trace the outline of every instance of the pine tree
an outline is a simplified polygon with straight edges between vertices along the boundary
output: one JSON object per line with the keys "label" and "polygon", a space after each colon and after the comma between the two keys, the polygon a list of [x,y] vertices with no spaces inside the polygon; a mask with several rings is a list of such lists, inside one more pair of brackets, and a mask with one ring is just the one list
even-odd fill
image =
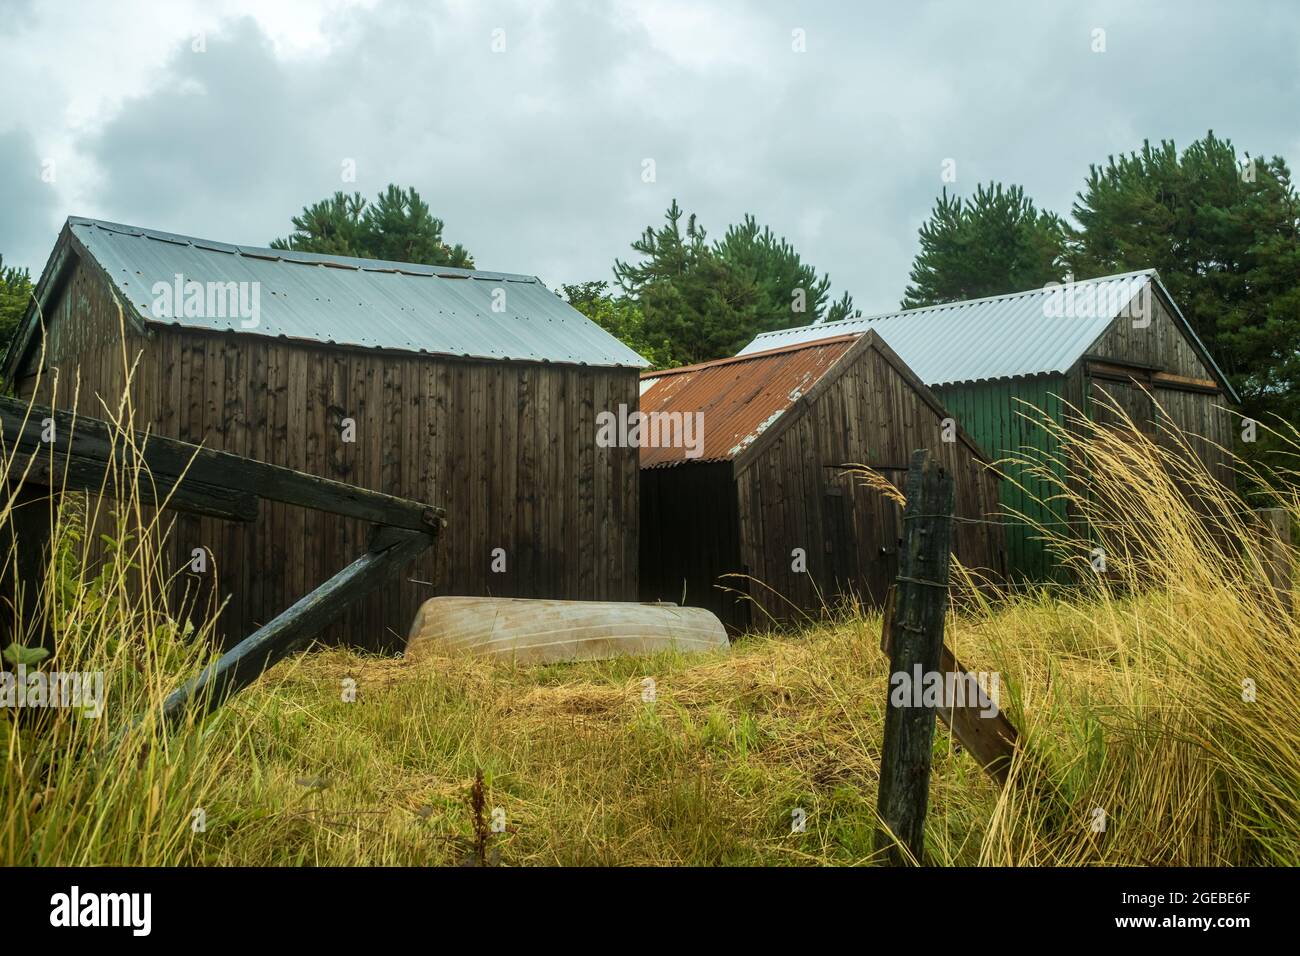
{"label": "pine tree", "polygon": [[3,255],[0,255],[0,351],[7,349],[8,344],[32,301],[33,286],[28,269],[15,267],[4,267]]}
{"label": "pine tree", "polygon": [[950,197],[945,188],[919,234],[921,249],[914,262],[901,307],[910,308],[1003,294],[1039,287],[1062,278],[1066,225],[1056,214],[1038,210],[1020,187],[990,183],[987,187],[978,186],[974,198]]}
{"label": "pine tree", "polygon": [[757,308],[758,324],[754,333],[805,325],[813,322],[832,321],[853,314],[852,301],[847,292],[837,301],[828,305],[831,281],[828,275],[817,276],[815,268],[804,262],[792,245],[765,226],[760,228],[753,215],[746,215],[741,223],[730,227],[722,240],[715,243],[714,249],[718,256],[756,286],[759,296]]}
{"label": "pine tree", "polygon": [[450,246],[442,239],[443,221],[432,216],[427,205],[412,187],[405,191],[392,184],[366,209],[363,224],[367,253],[375,258],[397,261],[472,268],[472,259],[462,245]]}
{"label": "pine tree", "polygon": [[1081,277],[1155,267],[1184,315],[1243,397],[1244,413],[1265,422],[1272,413],[1300,424],[1300,206],[1289,169],[1279,156],[1268,161],[1237,153],[1231,142],[1209,133],[1179,154],[1173,142],[1145,143],[1140,151],[1091,167],[1085,188],[1079,195],[1072,212],[1082,228],[1072,235],[1067,259],[1074,274]]}
{"label": "pine tree", "polygon": [[293,233],[287,237],[273,240],[270,247],[325,254],[467,268],[473,268],[473,258],[461,244],[450,245],[443,240],[443,221],[435,217],[413,187],[404,190],[391,183],[372,205],[358,193],[347,195],[341,192],[304,208],[301,215],[292,217]]}
{"label": "pine tree", "polygon": [[294,232],[285,238],[272,240],[270,248],[352,257],[366,257],[365,246],[366,241],[364,219],[367,203],[359,192],[348,195],[340,191],[330,197],[306,207],[300,215],[291,218]]}
{"label": "pine tree", "polygon": [[750,340],[759,324],[760,293],[753,278],[726,262],[708,243],[705,230],[691,214],[682,225],[683,212],[675,199],[666,213],[666,224],[657,230],[650,226],[631,247],[643,257],[639,263],[615,262],[614,272],[623,294],[635,301],[642,311],[644,333],[650,341],[664,343],[669,346],[668,364],[692,364],[734,354]]}

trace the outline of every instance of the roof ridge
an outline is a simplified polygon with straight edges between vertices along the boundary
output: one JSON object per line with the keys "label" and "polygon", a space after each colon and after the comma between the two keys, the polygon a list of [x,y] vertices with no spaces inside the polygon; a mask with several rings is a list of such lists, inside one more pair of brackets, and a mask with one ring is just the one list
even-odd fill
{"label": "roof ridge", "polygon": [[[877,313],[840,319],[832,322],[810,323],[799,328],[805,329],[843,325],[847,327],[854,323],[870,323],[885,319],[923,312],[971,306],[1049,293],[1053,287],[1062,288],[1157,274],[1157,269],[1150,268],[1083,279],[1073,279],[1067,282],[1049,284],[1036,288],[983,297]],[[755,339],[778,335],[792,330],[772,330],[758,334]]]}
{"label": "roof ridge", "polygon": [[645,371],[641,373],[642,382],[671,375],[690,373],[758,359],[768,358],[781,353],[792,352],[813,348],[819,348],[849,340],[856,340],[863,332],[854,332],[827,338],[793,343],[767,350],[726,357],[669,369]]}
{"label": "roof ridge", "polygon": [[68,226],[85,226],[157,241],[181,244],[213,252],[302,264],[332,265],[361,272],[385,272],[442,278],[469,278],[510,281],[523,281],[544,285],[536,275],[437,265],[284,249],[226,242],[81,216],[68,216]]}

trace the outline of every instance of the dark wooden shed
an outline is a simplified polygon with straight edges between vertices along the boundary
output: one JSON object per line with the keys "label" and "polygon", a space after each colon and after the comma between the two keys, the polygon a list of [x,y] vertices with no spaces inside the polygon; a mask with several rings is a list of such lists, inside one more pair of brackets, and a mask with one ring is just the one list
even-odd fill
{"label": "dark wooden shed", "polygon": [[[642,414],[700,414],[704,438],[691,458],[682,447],[641,447],[641,599],[674,600],[711,609],[734,631],[830,606],[848,592],[877,603],[896,574],[901,508],[845,469],[854,464],[870,466],[900,487],[912,450],[930,448],[956,477],[956,514],[982,520],[997,510],[999,478],[980,450],[879,335],[843,336],[643,376]],[[957,523],[955,553],[968,568],[998,576],[1004,572],[1003,540],[978,524]],[[727,590],[746,592],[759,609]],[[729,574],[749,575],[753,581],[722,577]]]}
{"label": "dark wooden shed", "polygon": [[[740,355],[872,331],[884,336],[1008,476],[1001,486],[1009,570],[1012,576],[1037,582],[1066,577],[1043,534],[1023,519],[1065,530],[1077,520],[1056,493],[1065,476],[1057,439],[1039,423],[1045,418],[1067,429],[1081,415],[1108,425],[1118,420],[1112,401],[1151,439],[1181,453],[1188,447],[1215,477],[1231,488],[1236,480],[1231,451],[1238,438],[1238,422],[1229,409],[1239,399],[1153,269],[979,299],[761,334]],[[1016,461],[1034,455],[1056,471],[1052,482]],[[1170,436],[1171,430],[1184,433],[1186,445]]]}
{"label": "dark wooden shed", "polygon": [[[637,406],[640,357],[562,301],[534,277],[243,247],[92,220],[69,218],[36,289],[39,303],[15,335],[3,372],[21,396],[68,408],[79,382],[79,410],[98,417],[117,407],[129,379],[136,428],[443,507],[449,518],[437,553],[421,559],[331,630],[331,637],[370,647],[400,646],[420,602],[437,594],[627,600],[637,595],[638,470],[635,448],[598,446],[596,415]],[[209,549],[217,573],[207,582],[185,573],[180,580],[230,599],[219,628],[227,640],[240,638],[352,560],[363,549],[368,529],[354,520],[273,504],[250,526],[181,516],[168,543],[174,568],[186,569],[195,546]]]}

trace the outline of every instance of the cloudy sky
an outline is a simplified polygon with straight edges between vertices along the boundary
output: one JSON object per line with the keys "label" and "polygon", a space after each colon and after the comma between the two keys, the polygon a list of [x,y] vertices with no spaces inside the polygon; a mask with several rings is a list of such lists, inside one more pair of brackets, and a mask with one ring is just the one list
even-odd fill
{"label": "cloudy sky", "polygon": [[[1091,163],[1164,137],[1183,145],[1211,128],[1252,152],[1300,159],[1300,4],[1281,2],[1201,4],[1187,2],[870,4],[859,2],[462,2],[177,0],[161,3],[0,1],[0,255],[39,273],[66,215],[84,215],[232,242],[263,245],[288,231],[291,214],[338,189],[374,194],[389,182],[415,186],[483,268],[537,274],[549,284],[609,277],[611,264],[675,197],[717,236],[748,211],[783,235],[869,313],[896,307],[916,249],[916,232],[941,188],[945,161],[954,160],[959,193],[990,179],[1022,184],[1040,204],[1066,213]],[[342,178],[351,160],[356,182]]]}

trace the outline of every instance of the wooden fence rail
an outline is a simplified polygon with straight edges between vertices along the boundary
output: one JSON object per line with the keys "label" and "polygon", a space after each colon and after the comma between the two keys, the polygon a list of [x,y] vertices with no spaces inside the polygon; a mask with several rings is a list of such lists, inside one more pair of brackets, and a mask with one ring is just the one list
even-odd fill
{"label": "wooden fence rail", "polygon": [[[14,550],[1,600],[11,603],[8,639],[16,639],[20,620],[32,621],[38,607],[33,597],[47,569],[53,517],[61,492],[76,490],[121,497],[134,492],[142,502],[233,521],[253,521],[261,500],[271,500],[375,523],[366,553],[254,632],[166,699],[164,717],[174,723],[195,706],[211,710],[340,617],[347,607],[376,588],[435,543],[446,521],[443,509],[156,435],[124,432],[109,422],[0,397],[0,437],[10,464],[8,479],[14,505],[2,544]],[[35,626],[48,646],[49,622]]]}

